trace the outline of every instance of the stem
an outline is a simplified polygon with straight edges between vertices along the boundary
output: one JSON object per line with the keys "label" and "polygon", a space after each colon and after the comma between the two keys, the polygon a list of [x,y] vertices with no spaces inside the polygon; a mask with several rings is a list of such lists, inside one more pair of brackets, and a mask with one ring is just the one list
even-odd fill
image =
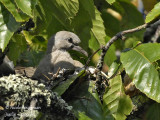
{"label": "stem", "polygon": [[142,25],[132,29],[126,30],[123,31],[118,33],[109,40],[105,46],[106,47],[101,48],[103,49],[98,63],[97,66],[97,71],[101,71],[104,63],[104,58],[106,54],[106,53],[111,45],[117,40],[120,39],[122,39],[123,36],[129,33],[131,33],[139,31],[147,27],[148,25],[149,24],[144,24]]}
{"label": "stem", "polygon": [[[101,55],[97,65],[97,74],[96,78],[97,90],[99,93],[101,99],[102,96],[104,91],[102,85],[103,87],[103,82],[101,73],[103,66],[104,62],[104,58],[109,48],[116,40],[121,39],[122,39],[123,36],[127,34],[139,31],[146,28],[150,26],[150,23],[145,23],[147,24],[144,24],[135,28],[127,30],[122,31],[118,33],[110,39],[107,43],[102,49]],[[158,24],[160,21],[159,19],[158,21],[157,21],[154,23],[152,24],[154,25]]]}

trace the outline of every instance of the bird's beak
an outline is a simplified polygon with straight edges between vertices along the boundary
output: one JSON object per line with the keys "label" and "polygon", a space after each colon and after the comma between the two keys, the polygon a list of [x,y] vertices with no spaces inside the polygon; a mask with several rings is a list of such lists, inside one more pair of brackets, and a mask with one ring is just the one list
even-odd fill
{"label": "bird's beak", "polygon": [[80,52],[86,56],[88,57],[88,53],[83,49],[79,46],[75,46],[71,49],[79,52]]}

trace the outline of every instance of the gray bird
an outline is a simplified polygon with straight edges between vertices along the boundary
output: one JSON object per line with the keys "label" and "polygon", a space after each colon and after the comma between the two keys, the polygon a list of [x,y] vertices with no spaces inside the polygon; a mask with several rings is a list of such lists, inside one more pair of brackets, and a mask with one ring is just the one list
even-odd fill
{"label": "gray bird", "polygon": [[42,60],[40,62],[33,76],[33,78],[46,80],[49,78],[51,78],[51,75],[48,73],[52,73],[55,74],[59,68],[62,69],[62,68],[69,69],[74,69],[78,68],[83,67],[82,63],[78,62],[80,61],[73,60],[69,53],[68,54],[68,50],[73,50],[78,51],[82,53],[87,56],[88,56],[87,52],[81,48],[81,47],[77,45],[81,42],[78,36],[71,32],[65,31],[62,31],[58,32],[50,38],[48,42],[46,54]]}
{"label": "gray bird", "polygon": [[7,76],[11,74],[15,74],[14,65],[12,61],[11,62],[7,56],[5,56],[2,61],[1,63],[0,61],[0,77],[5,76]]}
{"label": "gray bird", "polygon": [[6,55],[8,51],[8,46],[4,51],[3,53],[1,49],[0,52],[0,77],[5,76],[7,76],[11,74],[15,74],[14,67],[14,66],[13,62],[9,60],[9,59]]}

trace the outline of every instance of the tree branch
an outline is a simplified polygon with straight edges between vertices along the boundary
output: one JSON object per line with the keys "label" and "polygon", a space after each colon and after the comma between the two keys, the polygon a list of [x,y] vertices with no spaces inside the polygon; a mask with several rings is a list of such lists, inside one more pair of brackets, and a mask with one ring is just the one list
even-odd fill
{"label": "tree branch", "polygon": [[[97,85],[97,90],[99,91],[100,95],[100,97],[103,93],[103,86],[105,85],[102,85],[103,82],[101,73],[104,62],[104,58],[107,52],[110,47],[116,40],[121,39],[122,39],[123,36],[127,34],[136,32],[146,28],[150,26],[150,23],[145,23],[147,24],[144,24],[135,28],[127,30],[122,31],[118,33],[110,39],[104,47],[102,47],[102,50],[100,58],[97,65],[97,75],[96,79],[97,83],[96,81]],[[160,22],[160,20],[159,20],[154,23],[152,24],[156,24],[155,25]]]}
{"label": "tree branch", "polygon": [[147,27],[148,25],[149,24],[145,24],[143,25],[142,25],[132,29],[126,30],[123,31],[118,33],[114,36],[107,42],[106,46],[101,49],[103,49],[101,55],[101,56],[98,63],[97,68],[97,70],[101,71],[103,66],[104,60],[105,55],[109,48],[116,40],[121,39],[122,39],[123,36],[129,33],[131,33],[139,31]]}
{"label": "tree branch", "polygon": [[100,48],[96,50],[88,59],[84,67],[86,70],[86,68],[93,57],[98,51],[102,49],[103,48]]}

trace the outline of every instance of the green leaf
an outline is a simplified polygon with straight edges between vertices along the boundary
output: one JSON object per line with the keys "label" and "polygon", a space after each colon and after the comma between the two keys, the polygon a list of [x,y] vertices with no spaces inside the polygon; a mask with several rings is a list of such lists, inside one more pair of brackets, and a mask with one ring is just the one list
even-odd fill
{"label": "green leaf", "polygon": [[75,16],[77,14],[79,7],[79,1],[77,0],[71,0],[73,1],[69,0],[52,0],[56,5],[58,9],[64,13],[66,13],[64,14],[68,17],[66,18],[71,18]]}
{"label": "green leaf", "polygon": [[[90,48],[95,51],[100,48],[100,46],[105,44],[107,41],[105,38],[106,37],[105,30],[105,29],[102,18],[101,19],[101,14],[95,7],[95,18],[92,18],[92,22],[93,26],[92,25],[91,32],[90,31],[91,38],[89,40],[89,48]],[[113,59],[108,59],[104,61],[109,65],[110,65],[110,64],[112,60]],[[114,49],[111,49],[114,47],[112,45],[112,48],[111,47],[110,51]],[[108,35],[107,37],[109,38]],[[110,53],[109,51],[108,54]],[[113,53],[112,55],[114,55]]]}
{"label": "green leaf", "polygon": [[94,36],[92,32],[91,33],[91,39],[89,41],[89,48],[90,48],[95,51],[100,48],[100,45],[96,38]]}
{"label": "green leaf", "polygon": [[[109,66],[117,59],[116,54],[116,49],[113,43],[108,50],[105,56],[104,60],[105,64],[107,64]],[[106,44],[110,39],[110,37],[106,36]]]}
{"label": "green leaf", "polygon": [[[116,60],[115,50],[115,46],[113,45],[112,45],[107,52],[107,53],[104,60],[105,64],[108,64],[106,65],[110,66],[114,60]],[[91,33],[91,39],[89,41],[89,46],[91,49],[95,51],[100,48],[100,45],[94,36],[92,32]],[[111,38],[106,36],[105,38],[107,39],[104,41],[108,42],[110,39]],[[100,52],[97,53],[100,55]]]}
{"label": "green leaf", "polygon": [[80,5],[82,5],[84,9],[88,12],[91,18],[95,18],[95,9],[93,0],[80,0],[80,3],[83,3]]}
{"label": "green leaf", "polygon": [[140,91],[144,93],[150,98],[158,102],[160,102],[160,83],[159,74],[156,68],[153,63],[160,59],[160,44],[156,43],[153,44],[151,43],[147,44],[140,45],[137,47],[131,50],[123,52],[121,55],[121,61],[128,75],[132,78],[135,85]]}
{"label": "green leaf", "polygon": [[20,10],[19,10],[13,0],[0,0],[0,2],[4,3],[3,4],[8,10],[15,18],[17,22],[23,22],[28,20],[29,18],[30,17],[25,14]]}
{"label": "green leaf", "polygon": [[36,9],[33,10],[34,14],[33,18],[35,25],[34,31],[32,31],[32,36],[33,34],[36,35],[40,35],[42,36],[47,40],[54,34],[59,31],[64,29],[64,28],[60,22],[54,17],[51,11],[50,12],[48,8],[46,8],[46,4],[41,3],[43,2],[38,2],[38,6],[37,4]]}
{"label": "green leaf", "polygon": [[[89,48],[93,51],[95,51],[99,49],[100,47],[100,45],[94,36],[92,32],[90,32],[91,38],[89,40]],[[96,58],[93,58],[93,61],[95,64],[96,65],[99,58],[100,52],[100,51],[95,55],[93,56]],[[94,59],[95,59],[95,60],[94,61]]]}
{"label": "green leaf", "polygon": [[135,43],[137,43],[138,41],[141,42],[138,40],[140,39],[134,36],[132,37],[130,37],[125,41],[124,48],[130,48],[134,47]]}
{"label": "green leaf", "polygon": [[108,76],[109,78],[116,74],[117,74],[118,71],[122,69],[119,68],[121,68],[121,64],[119,62],[115,61],[111,64],[111,65],[108,72]]}
{"label": "green leaf", "polygon": [[116,0],[106,0],[109,4],[113,4]]}
{"label": "green leaf", "polygon": [[[104,118],[103,112],[103,109],[98,95],[95,89],[95,82],[93,81],[85,81],[78,86],[76,88],[74,91],[75,91],[75,94],[77,99],[71,100],[69,102],[73,107],[73,108],[77,115],[78,114],[80,113],[78,112],[82,112],[91,119],[94,120],[106,120],[105,116]],[[114,118],[111,116],[107,116],[107,118]],[[107,119],[107,120],[111,120],[112,119]]]}
{"label": "green leaf", "polygon": [[80,112],[79,112],[78,115],[78,120],[93,120],[84,114],[86,113]]}
{"label": "green leaf", "polygon": [[46,50],[47,42],[43,37],[44,36],[35,35],[33,34],[32,36],[32,32],[24,31],[23,32],[23,33],[25,37],[27,42],[31,47],[33,50],[38,50],[42,51]]}
{"label": "green leaf", "polygon": [[121,30],[124,30],[139,26],[140,25],[144,24],[144,19],[142,15],[137,9],[130,1],[126,0],[119,0],[113,4],[113,6],[118,13],[122,16],[121,25]]}
{"label": "green leaf", "polygon": [[88,41],[90,38],[90,30],[92,26],[92,22],[90,17],[87,17],[91,15],[85,10],[85,9],[84,5],[82,5],[83,3],[84,2],[80,1],[79,10],[77,14],[74,18],[72,22],[72,25],[70,25],[74,28],[74,32],[80,37],[81,41],[81,45],[86,51],[90,48],[88,48],[88,43],[89,45]]}
{"label": "green leaf", "polygon": [[6,8],[0,3],[0,50],[1,48],[3,52],[5,48],[9,42],[9,41],[13,35],[16,30],[17,30],[19,26],[19,22],[18,24],[13,17],[7,10],[8,9],[4,9]]}
{"label": "green leaf", "polygon": [[92,20],[93,27],[92,27],[91,31],[96,39],[99,43],[100,45],[104,45],[105,44],[105,40],[106,34],[105,33],[105,29],[102,18],[101,19],[101,14],[95,7],[95,18],[93,19]]}
{"label": "green leaf", "polygon": [[8,54],[7,54],[10,60],[14,62],[14,65],[16,65],[16,62],[22,52],[27,49],[27,44],[25,39],[24,36],[17,34],[13,36],[11,41],[10,42],[8,48],[9,46],[9,49]]}
{"label": "green leaf", "polygon": [[14,0],[16,4],[18,7],[19,8],[25,13],[31,17],[32,17],[32,9],[34,8],[35,4],[37,1],[38,0],[22,0],[24,1],[20,0]]}
{"label": "green leaf", "polygon": [[70,26],[73,18],[75,17],[78,12],[79,8],[79,4],[78,0],[53,0],[47,1],[41,0],[38,2],[42,3],[40,4],[44,6],[42,7],[45,8],[49,13],[50,11],[51,15],[54,15],[58,21],[60,21],[61,24],[67,28],[68,28],[72,27]]}
{"label": "green leaf", "polygon": [[61,96],[69,87],[77,78],[84,74],[85,71],[83,70],[79,72],[80,73],[70,78],[54,89],[53,90],[53,91],[58,93],[59,96]]}
{"label": "green leaf", "polygon": [[145,22],[148,23],[154,20],[158,17],[160,16],[160,11],[159,13],[160,9],[160,2],[158,3],[157,3],[151,11],[151,12],[148,13],[146,17]]}
{"label": "green leaf", "polygon": [[130,97],[125,94],[124,89],[122,84],[122,80],[120,75],[116,76],[112,79],[109,82],[109,87],[106,91],[103,97],[103,104],[104,102],[103,106],[105,110],[103,111],[105,111],[104,115],[107,116],[111,114],[112,115],[113,115],[116,120],[124,120],[126,119],[126,115],[129,115],[132,110],[132,102],[130,98]]}

